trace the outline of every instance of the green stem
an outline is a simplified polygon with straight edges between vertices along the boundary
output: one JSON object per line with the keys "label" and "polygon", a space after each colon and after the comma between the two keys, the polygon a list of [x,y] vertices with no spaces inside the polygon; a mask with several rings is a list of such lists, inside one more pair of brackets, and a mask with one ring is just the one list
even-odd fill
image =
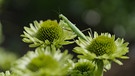
{"label": "green stem", "polygon": [[103,61],[97,61],[97,69],[95,73],[95,76],[103,76],[103,68],[104,66]]}
{"label": "green stem", "polygon": [[64,15],[60,14],[59,17],[63,19],[69,26],[79,37],[85,40],[87,40],[86,36],[79,30],[76,26],[67,19]]}
{"label": "green stem", "polygon": [[0,45],[3,41],[3,37],[2,32],[2,25],[0,21]]}

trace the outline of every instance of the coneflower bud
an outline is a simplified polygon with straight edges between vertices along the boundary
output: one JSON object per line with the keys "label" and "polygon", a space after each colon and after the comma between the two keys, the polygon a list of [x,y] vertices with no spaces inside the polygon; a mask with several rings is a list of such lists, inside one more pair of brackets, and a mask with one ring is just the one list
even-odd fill
{"label": "coneflower bud", "polygon": [[116,48],[115,42],[113,38],[110,38],[106,36],[101,36],[103,35],[96,37],[98,38],[93,39],[89,46],[87,47],[88,51],[89,51],[96,54],[98,56],[100,56],[106,54],[113,54],[115,52]]}
{"label": "coneflower bud", "polygon": [[81,63],[77,63],[75,66],[74,70],[77,70],[81,72],[81,73],[86,72],[93,71],[94,67],[93,65],[92,67],[92,63],[88,62],[79,62]]}
{"label": "coneflower bud", "polygon": [[95,69],[95,65],[91,62],[86,60],[81,60],[83,59],[80,60],[76,63],[75,64],[74,68],[71,70],[70,75],[71,76],[93,76],[93,73]]}
{"label": "coneflower bud", "polygon": [[61,37],[62,29],[58,24],[56,20],[52,21],[53,20],[46,20],[48,21],[44,21],[41,25],[41,27],[37,32],[36,36],[39,40],[43,41],[48,40],[51,42],[52,42],[56,39],[59,39]]}

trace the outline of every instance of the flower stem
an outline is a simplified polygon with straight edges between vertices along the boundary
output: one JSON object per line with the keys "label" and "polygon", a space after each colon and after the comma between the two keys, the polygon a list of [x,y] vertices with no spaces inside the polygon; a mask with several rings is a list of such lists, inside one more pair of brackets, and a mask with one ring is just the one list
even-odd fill
{"label": "flower stem", "polygon": [[79,37],[85,40],[87,40],[85,35],[72,23],[63,15],[61,14],[58,16],[63,19],[69,26]]}
{"label": "flower stem", "polygon": [[94,76],[103,76],[103,68],[104,66],[103,61],[99,60],[101,61],[97,61],[97,69]]}

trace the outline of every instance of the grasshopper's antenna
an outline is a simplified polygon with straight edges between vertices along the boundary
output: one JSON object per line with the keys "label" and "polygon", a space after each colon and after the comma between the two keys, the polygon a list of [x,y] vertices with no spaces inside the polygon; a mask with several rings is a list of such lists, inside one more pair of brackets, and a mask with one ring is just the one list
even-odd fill
{"label": "grasshopper's antenna", "polygon": [[76,26],[67,19],[64,15],[60,14],[59,17],[63,19],[69,26],[79,37],[85,40],[87,40],[86,36],[79,30]]}
{"label": "grasshopper's antenna", "polygon": [[82,30],[82,32],[89,31],[90,35],[93,37],[94,37],[92,31],[92,29],[91,28],[87,28],[87,29]]}

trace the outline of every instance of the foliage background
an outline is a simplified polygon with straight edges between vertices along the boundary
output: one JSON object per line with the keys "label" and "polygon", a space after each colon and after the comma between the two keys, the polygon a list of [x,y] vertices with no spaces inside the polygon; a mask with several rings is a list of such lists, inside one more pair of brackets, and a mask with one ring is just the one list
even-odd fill
{"label": "foliage background", "polygon": [[[38,20],[55,19],[59,20],[58,15],[61,13],[65,15],[67,17],[74,23],[75,23],[77,27],[81,30],[84,30],[91,27],[92,31],[97,31],[98,33],[103,32],[108,32],[117,36],[115,37],[120,37],[125,39],[126,41],[130,43],[129,48],[130,52],[127,55],[131,58],[128,60],[124,60],[124,65],[120,66],[114,63],[111,70],[105,73],[105,76],[134,76],[135,74],[134,69],[135,71],[135,32],[134,34],[135,26],[135,0],[0,0],[0,20],[3,26],[3,31],[5,38],[4,44],[0,45],[21,55],[25,54],[28,50],[30,50],[27,45],[28,44],[23,43],[21,40],[20,34],[22,34],[23,28],[23,26],[29,26],[29,23],[31,23],[35,20]],[[75,44],[69,46],[65,46],[66,49],[72,50],[72,48]],[[84,33],[87,34],[86,30]]]}

